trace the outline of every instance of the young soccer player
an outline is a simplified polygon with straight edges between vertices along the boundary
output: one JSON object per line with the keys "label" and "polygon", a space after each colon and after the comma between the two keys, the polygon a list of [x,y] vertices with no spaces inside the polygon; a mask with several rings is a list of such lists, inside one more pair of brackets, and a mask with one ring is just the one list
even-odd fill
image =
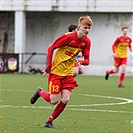
{"label": "young soccer player", "polygon": [[[58,104],[46,122],[44,126],[50,128],[54,128],[53,122],[62,112],[65,108],[70,98],[71,93],[74,88],[78,86],[78,84],[74,78],[73,75],[73,70],[75,61],[75,57],[77,56],[79,52],[83,52],[82,53],[84,60],[80,60],[81,65],[89,65],[90,63],[90,52],[91,42],[89,38],[87,36],[89,32],[92,25],[92,21],[90,16],[81,16],[78,21],[78,31],[69,33],[66,33],[62,35],[58,38],[48,47],[47,58],[48,64],[47,66],[43,71],[42,77],[43,75],[44,77],[48,75],[48,93],[42,90],[42,88],[37,88],[35,92],[32,96],[30,100],[31,104],[35,103],[39,97],[42,97],[43,99],[51,104]],[[53,53],[56,48],[57,50],[52,63],[52,61]]]}
{"label": "young soccer player", "polygon": [[[83,70],[82,66],[78,60],[80,59],[78,58],[83,56],[82,55],[80,52],[76,57],[76,61],[74,65],[73,77],[74,76],[75,77],[79,74],[83,74]],[[72,24],[68,26],[68,31],[71,32],[75,32],[77,29],[78,31],[78,29],[77,25]]]}
{"label": "young soccer player", "polygon": [[121,67],[121,72],[119,80],[118,87],[124,87],[123,84],[123,82],[125,75],[127,60],[127,51],[129,47],[130,51],[132,51],[132,47],[131,44],[132,40],[128,35],[127,37],[128,28],[127,26],[123,26],[121,30],[122,30],[122,35],[118,37],[117,38],[114,43],[112,47],[112,49],[114,57],[114,69],[110,70],[106,72],[105,79],[108,80],[110,74],[113,74],[118,72],[119,70],[120,65]]}

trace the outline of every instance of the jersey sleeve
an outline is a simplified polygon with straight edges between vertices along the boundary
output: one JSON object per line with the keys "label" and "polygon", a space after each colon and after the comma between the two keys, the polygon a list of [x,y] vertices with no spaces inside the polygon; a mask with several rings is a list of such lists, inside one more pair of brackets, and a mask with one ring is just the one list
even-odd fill
{"label": "jersey sleeve", "polygon": [[87,46],[84,50],[83,48],[82,54],[84,58],[84,60],[79,60],[80,64],[83,65],[89,65],[90,63],[90,54],[91,42],[89,41]]}
{"label": "jersey sleeve", "polygon": [[132,47],[131,42],[132,44],[132,39],[130,37],[130,43],[129,47],[130,51],[132,51]]}
{"label": "jersey sleeve", "polygon": [[114,54],[115,53],[115,49],[117,45],[119,42],[119,38],[117,38],[112,46],[112,50]]}

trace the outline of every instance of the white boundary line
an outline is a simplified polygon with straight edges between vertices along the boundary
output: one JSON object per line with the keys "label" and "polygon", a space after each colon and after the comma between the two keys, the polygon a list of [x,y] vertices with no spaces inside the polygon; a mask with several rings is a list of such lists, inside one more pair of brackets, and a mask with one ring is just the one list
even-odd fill
{"label": "white boundary line", "polygon": [[[66,109],[81,111],[97,112],[102,112],[117,113],[131,113],[132,115],[133,111],[125,111],[109,110],[101,110],[97,109],[99,110],[94,109],[90,109],[76,108],[73,107],[85,107],[89,106],[87,107],[94,106],[105,106],[120,105],[133,103],[133,100],[125,98],[116,97],[108,96],[95,95],[83,94],[78,94],[82,96],[92,97],[105,98],[120,100],[124,101],[125,102],[113,103],[95,104],[91,104],[77,105],[67,105],[68,108]],[[22,108],[29,109],[27,108],[39,109],[37,108],[42,109],[52,109],[55,107],[51,106],[22,106],[6,105],[0,105],[0,108]]]}
{"label": "white boundary line", "polygon": [[133,114],[133,112],[127,111],[123,111],[109,110],[103,110],[89,109],[80,109],[74,108],[70,108],[71,110],[82,111],[95,112],[102,112],[115,113],[122,113]]}
{"label": "white boundary line", "polygon": [[0,105],[0,108],[23,108],[27,109],[31,108],[36,109],[53,109],[53,107],[51,106],[22,106],[8,105]]}
{"label": "white boundary line", "polygon": [[104,106],[115,105],[119,105],[126,104],[133,103],[133,100],[125,98],[116,97],[108,96],[95,95],[83,94],[78,94],[82,96],[96,97],[99,98],[97,97],[101,98],[105,98],[112,99],[121,100],[125,102],[114,103],[110,103],[96,104],[92,104],[78,105],[69,105],[71,108],[71,106],[74,107],[80,106],[81,107],[94,106]]}
{"label": "white boundary line", "polygon": [[[94,112],[102,112],[115,113],[122,113],[133,114],[133,112],[129,111],[124,111],[110,110],[101,110],[97,109],[99,110],[93,109],[84,109],[80,108],[82,109],[76,108],[66,108],[74,111],[81,111]],[[1,106],[0,107],[1,108],[17,108],[30,109],[28,108],[32,109],[30,108],[35,109],[55,109],[51,106],[19,106],[7,105],[3,105]]]}
{"label": "white boundary line", "polygon": [[[121,100],[125,102],[114,103],[110,103],[98,104],[92,104],[78,105],[67,105],[70,107],[85,107],[90,106],[88,107],[93,106],[105,106],[120,105],[133,103],[133,100],[125,98],[116,97],[108,96],[95,95],[85,94],[80,94],[78,95],[85,96],[93,97],[106,98],[112,99]],[[116,113],[128,113],[133,114],[133,111],[124,111],[110,110],[103,110],[89,109],[85,109],[73,108],[69,108],[72,110],[84,111],[95,112],[101,112]]]}

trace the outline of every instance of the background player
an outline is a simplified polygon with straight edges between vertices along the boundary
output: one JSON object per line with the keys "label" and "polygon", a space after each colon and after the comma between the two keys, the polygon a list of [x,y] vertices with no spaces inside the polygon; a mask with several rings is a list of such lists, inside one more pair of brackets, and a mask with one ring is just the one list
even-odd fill
{"label": "background player", "polygon": [[[91,42],[89,38],[87,36],[89,32],[92,25],[92,21],[90,17],[91,16],[81,16],[78,21],[78,31],[69,33],[70,34],[64,34],[62,35],[58,38],[48,47],[47,58],[48,65],[47,66],[43,71],[42,77],[43,75],[44,77],[48,75],[48,89],[49,93],[48,93],[44,91],[40,88],[38,88],[32,96],[30,100],[31,104],[35,103],[39,97],[42,97],[43,99],[51,104],[58,104],[55,108],[53,112],[50,116],[46,122],[44,126],[50,128],[54,128],[53,123],[53,122],[62,112],[65,108],[70,98],[71,93],[74,88],[78,86],[78,84],[74,78],[73,75],[73,69],[75,61],[75,58],[81,51],[84,58],[84,60],[80,60],[80,64],[83,65],[89,65],[90,61],[90,52]],[[57,50],[52,63],[52,61],[53,53],[56,48]]]}
{"label": "background player", "polygon": [[71,32],[75,32],[77,30],[78,26],[73,24],[72,24],[68,26],[68,31]]}
{"label": "background player", "polygon": [[128,28],[127,26],[123,26],[121,29],[122,31],[122,35],[118,37],[117,38],[114,43],[112,47],[112,49],[114,57],[114,67],[115,65],[114,69],[111,70],[106,72],[105,79],[108,80],[110,74],[113,74],[118,72],[119,70],[120,65],[121,67],[121,73],[120,75],[118,87],[125,87],[122,85],[125,75],[125,73],[127,61],[127,50],[128,50],[127,48],[131,49],[129,50],[132,51],[132,47],[131,44],[132,40],[128,35],[127,37]]}

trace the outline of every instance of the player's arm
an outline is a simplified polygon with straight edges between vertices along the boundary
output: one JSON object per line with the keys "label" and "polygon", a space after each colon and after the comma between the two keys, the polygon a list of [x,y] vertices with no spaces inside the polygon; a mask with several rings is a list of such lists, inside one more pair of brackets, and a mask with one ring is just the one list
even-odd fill
{"label": "player's arm", "polygon": [[129,49],[132,53],[132,47],[130,43],[129,48]]}
{"label": "player's arm", "polygon": [[131,42],[132,44],[132,39],[130,39],[130,42],[129,49],[132,53],[132,47]]}
{"label": "player's arm", "polygon": [[48,47],[47,56],[47,60],[48,64],[45,70],[47,73],[50,73],[52,64],[52,59],[54,50],[62,46],[66,45],[69,39],[68,39],[67,35],[64,34],[62,35],[53,42],[53,44],[52,44]]}
{"label": "player's arm", "polygon": [[117,45],[119,42],[119,38],[117,38],[114,43],[113,42],[112,49],[113,55],[115,55],[115,50],[117,46]]}
{"label": "player's arm", "polygon": [[79,60],[80,64],[86,66],[84,65],[89,65],[90,63],[90,50],[91,44],[89,43],[88,47],[85,48],[82,52],[82,54],[84,58],[84,60]]}

